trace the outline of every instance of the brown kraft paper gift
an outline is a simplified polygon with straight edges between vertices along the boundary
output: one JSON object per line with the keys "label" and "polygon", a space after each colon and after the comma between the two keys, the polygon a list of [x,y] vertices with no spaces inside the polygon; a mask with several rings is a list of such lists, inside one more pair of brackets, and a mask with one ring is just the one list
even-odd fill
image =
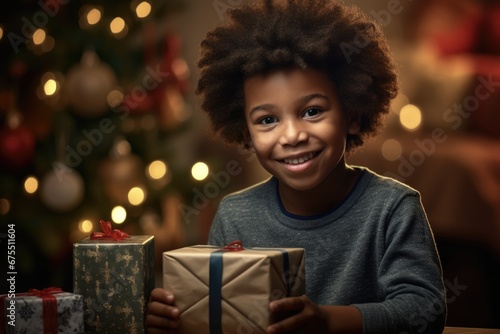
{"label": "brown kraft paper gift", "polygon": [[181,248],[163,253],[163,287],[175,295],[175,304],[180,310],[180,323],[179,334],[221,334],[229,333],[236,334],[265,333],[265,329],[275,321],[269,310],[269,301],[291,296],[299,296],[305,293],[304,248],[254,248],[244,249],[238,240],[222,248],[214,246],[202,245]]}

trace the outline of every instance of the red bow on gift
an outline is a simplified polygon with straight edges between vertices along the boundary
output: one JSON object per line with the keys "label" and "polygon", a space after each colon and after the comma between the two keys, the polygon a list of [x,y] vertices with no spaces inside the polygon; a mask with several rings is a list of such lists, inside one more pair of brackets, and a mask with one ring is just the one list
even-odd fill
{"label": "red bow on gift", "polygon": [[91,240],[100,239],[111,239],[109,238],[116,240],[116,241],[123,240],[130,237],[128,234],[118,229],[112,229],[111,224],[109,221],[105,221],[101,219],[100,221],[100,225],[103,232],[93,232],[90,237]]}
{"label": "red bow on gift", "polygon": [[52,295],[56,293],[61,293],[64,291],[60,288],[54,287],[50,287],[42,290],[32,289],[29,290],[27,294],[27,295],[32,296],[36,296],[41,298],[45,297],[49,295]]}
{"label": "red bow on gift", "polygon": [[232,242],[231,242],[222,248],[221,250],[230,251],[240,251],[244,250],[244,248],[241,241],[240,240],[236,240]]}

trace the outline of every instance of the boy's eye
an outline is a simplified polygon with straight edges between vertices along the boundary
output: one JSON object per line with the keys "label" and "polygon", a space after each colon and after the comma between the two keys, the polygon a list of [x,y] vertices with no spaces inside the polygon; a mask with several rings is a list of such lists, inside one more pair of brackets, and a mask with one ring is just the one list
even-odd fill
{"label": "boy's eye", "polygon": [[259,120],[259,124],[267,125],[272,124],[277,121],[275,117],[269,116],[267,117],[265,117]]}
{"label": "boy's eye", "polygon": [[304,117],[313,117],[318,115],[321,111],[320,109],[316,108],[308,108],[304,113]]}

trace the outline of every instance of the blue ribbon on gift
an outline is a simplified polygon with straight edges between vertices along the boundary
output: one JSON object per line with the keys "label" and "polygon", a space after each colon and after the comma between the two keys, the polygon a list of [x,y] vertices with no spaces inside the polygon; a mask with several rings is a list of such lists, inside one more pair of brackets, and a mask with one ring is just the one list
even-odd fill
{"label": "blue ribbon on gift", "polygon": [[[223,334],[222,329],[222,294],[223,258],[224,253],[228,251],[239,251],[244,250],[242,243],[238,240],[237,240],[210,254],[209,273],[209,322],[210,334]],[[288,253],[285,249],[267,248],[252,248],[256,250],[279,250],[283,254],[284,278],[288,297],[290,294],[290,285],[289,258]]]}
{"label": "blue ribbon on gift", "polygon": [[221,325],[222,311],[221,301],[222,299],[221,292],[222,284],[223,262],[223,250],[219,250],[212,253],[210,257],[209,282],[209,325],[211,334],[222,334],[222,323]]}

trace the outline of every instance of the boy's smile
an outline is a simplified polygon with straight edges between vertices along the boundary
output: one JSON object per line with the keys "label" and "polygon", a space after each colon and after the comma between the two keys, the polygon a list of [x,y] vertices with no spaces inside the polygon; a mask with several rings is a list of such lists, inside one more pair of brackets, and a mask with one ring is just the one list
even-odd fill
{"label": "boy's smile", "polygon": [[346,171],[344,156],[347,133],[357,133],[359,127],[356,122],[349,122],[345,112],[341,110],[333,83],[324,73],[311,69],[287,69],[247,78],[244,83],[245,105],[245,112],[248,129],[248,140],[263,167],[280,181],[280,195],[284,192],[327,190],[331,194],[333,190],[342,186]]}

